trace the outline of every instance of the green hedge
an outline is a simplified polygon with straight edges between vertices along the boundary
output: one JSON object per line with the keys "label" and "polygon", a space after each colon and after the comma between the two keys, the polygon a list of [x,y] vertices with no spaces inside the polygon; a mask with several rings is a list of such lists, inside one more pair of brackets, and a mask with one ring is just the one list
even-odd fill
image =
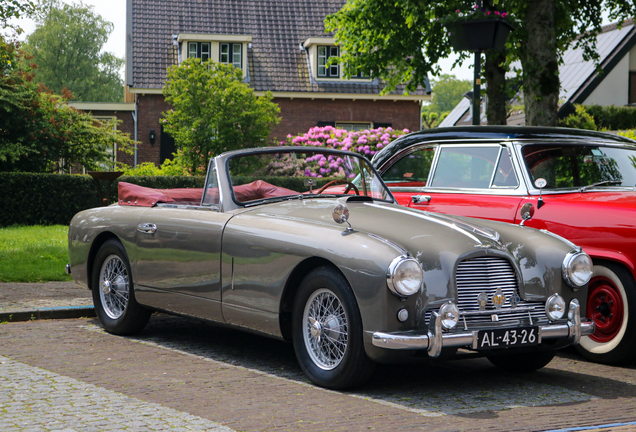
{"label": "green hedge", "polygon": [[[101,198],[96,185],[96,181],[87,175],[73,175],[0,172],[0,185],[2,185],[2,204],[0,208],[0,226],[9,226],[14,224],[25,225],[39,225],[68,224],[74,215],[79,211],[99,206]],[[146,177],[128,176],[122,176],[114,181],[109,191],[103,190],[110,198],[110,202],[115,202],[117,198],[117,182],[123,181],[148,187],[165,189],[174,188],[203,187],[205,177],[170,176],[150,176]],[[107,189],[108,182],[102,182],[102,188]]]}
{"label": "green hedge", "polygon": [[594,117],[594,121],[598,130],[619,130],[636,129],[636,107],[624,106],[610,106],[586,105],[585,110]]}
{"label": "green hedge", "polygon": [[[99,206],[101,198],[98,192],[96,181],[88,175],[73,175],[0,172],[0,185],[2,185],[2,204],[0,208],[0,226],[21,225],[39,225],[68,224],[76,212]],[[203,188],[205,179],[202,175],[197,177],[179,176],[121,176],[113,182],[109,191],[103,190],[110,198],[111,203],[117,201],[117,184],[121,181],[159,189],[182,188]],[[304,178],[282,177],[271,177],[261,179],[275,185],[298,191],[306,190]],[[252,177],[243,176],[232,179],[235,184],[247,184],[257,179]],[[318,178],[316,189],[333,179],[328,178]],[[107,188],[109,182],[101,182],[103,189]]]}

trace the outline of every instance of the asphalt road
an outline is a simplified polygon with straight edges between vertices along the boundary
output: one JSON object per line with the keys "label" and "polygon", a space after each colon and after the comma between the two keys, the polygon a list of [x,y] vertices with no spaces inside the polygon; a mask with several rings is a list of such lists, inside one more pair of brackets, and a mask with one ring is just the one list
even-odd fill
{"label": "asphalt road", "polygon": [[451,361],[435,365],[405,365],[381,366],[366,386],[353,392],[334,392],[313,386],[303,377],[290,344],[180,318],[156,315],[138,337],[118,337],[103,332],[94,318],[13,322],[0,325],[0,431],[91,431],[114,430],[148,431],[231,430],[258,431],[262,430],[355,431],[361,430],[494,431],[530,431],[575,430],[636,431],[636,366],[610,367],[586,362],[569,350],[561,354],[547,367],[533,374],[514,374],[501,372],[482,359]]}

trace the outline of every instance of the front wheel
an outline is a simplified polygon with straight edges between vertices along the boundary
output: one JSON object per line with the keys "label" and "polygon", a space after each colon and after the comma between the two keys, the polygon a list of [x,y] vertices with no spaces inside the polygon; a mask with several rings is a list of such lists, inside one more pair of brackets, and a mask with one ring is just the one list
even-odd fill
{"label": "front wheel", "polygon": [[488,360],[494,365],[500,369],[510,372],[532,372],[542,368],[549,364],[556,354],[556,351],[538,351],[540,352],[535,352],[512,354],[507,354],[488,356]]}
{"label": "front wheel", "polygon": [[364,350],[362,321],[356,300],[351,289],[343,276],[331,268],[321,267],[308,274],[301,284],[295,300],[292,320],[292,335],[295,352],[302,369],[309,379],[317,385],[333,389],[343,389],[358,386],[367,380],[373,372],[374,364],[367,356]]}
{"label": "front wheel", "polygon": [[96,314],[103,326],[108,332],[119,335],[130,335],[140,332],[147,324],[152,312],[144,308],[136,302],[133,288],[130,265],[125,250],[118,240],[108,240],[100,248],[96,256],[93,267],[92,284],[92,296]]}
{"label": "front wheel", "polygon": [[588,301],[585,315],[595,323],[595,331],[592,335],[582,338],[576,349],[587,359],[596,362],[607,364],[620,364],[633,360],[636,353],[636,347],[634,341],[636,337],[635,311],[636,299],[636,284],[631,273],[619,265],[612,263],[594,264],[594,271],[588,287]]}

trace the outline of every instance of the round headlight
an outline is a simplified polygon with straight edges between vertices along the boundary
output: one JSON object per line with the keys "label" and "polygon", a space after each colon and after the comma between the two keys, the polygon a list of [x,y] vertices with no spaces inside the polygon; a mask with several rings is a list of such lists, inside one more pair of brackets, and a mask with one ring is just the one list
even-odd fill
{"label": "round headlight", "polygon": [[449,301],[441,306],[439,312],[441,319],[441,323],[442,327],[446,330],[450,330],[454,328],[457,324],[459,319],[459,311],[457,307],[453,302]]}
{"label": "round headlight", "polygon": [[545,310],[548,317],[551,321],[555,321],[560,319],[564,316],[565,312],[565,302],[564,298],[557,294],[554,294],[547,299],[545,306]]}
{"label": "round headlight", "polygon": [[567,254],[564,260],[562,267],[564,280],[565,280],[567,284],[574,288],[578,288],[583,286],[588,283],[592,276],[593,272],[593,266],[591,258],[584,252],[580,250],[576,251],[572,251]]}
{"label": "round headlight", "polygon": [[389,289],[395,294],[402,297],[410,296],[418,292],[422,285],[423,279],[423,271],[418,261],[411,257],[401,256],[394,259],[389,266],[387,277],[387,284]]}

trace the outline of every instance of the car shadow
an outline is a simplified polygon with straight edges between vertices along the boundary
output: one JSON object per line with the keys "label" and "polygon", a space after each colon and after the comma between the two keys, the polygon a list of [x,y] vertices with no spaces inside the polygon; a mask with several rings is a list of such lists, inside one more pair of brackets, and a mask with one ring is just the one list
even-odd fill
{"label": "car shadow", "polygon": [[[589,363],[577,358],[575,352],[566,351],[558,356],[546,367],[533,373],[509,373],[497,369],[486,359],[481,358],[443,361],[444,362],[391,365],[379,365],[370,380],[360,388],[342,393],[390,405],[410,411],[432,416],[451,414],[481,418],[496,416],[496,411],[522,406],[539,406],[583,403],[596,398],[610,399],[622,397],[636,397],[636,387],[628,382],[636,382],[635,367],[619,368]],[[233,329],[214,326],[204,322],[156,313],[143,333],[129,339],[183,352],[209,360],[244,368],[311,386],[298,365],[292,344]]]}

